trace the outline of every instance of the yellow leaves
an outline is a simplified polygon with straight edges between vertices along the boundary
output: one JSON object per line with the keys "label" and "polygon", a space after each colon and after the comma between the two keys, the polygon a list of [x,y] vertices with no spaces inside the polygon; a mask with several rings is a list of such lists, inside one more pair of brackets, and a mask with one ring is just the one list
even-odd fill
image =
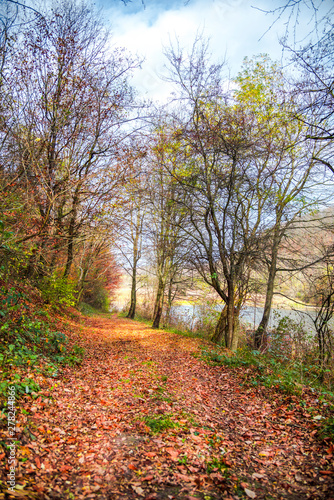
{"label": "yellow leaves", "polygon": [[21,447],[20,448],[20,455],[23,457],[29,457],[31,453],[31,451],[28,447],[24,446],[23,446]]}

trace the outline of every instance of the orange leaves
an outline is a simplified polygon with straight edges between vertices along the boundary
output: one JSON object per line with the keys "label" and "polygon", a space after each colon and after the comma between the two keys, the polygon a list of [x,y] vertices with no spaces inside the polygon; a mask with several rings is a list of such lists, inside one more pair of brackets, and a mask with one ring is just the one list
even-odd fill
{"label": "orange leaves", "polygon": [[173,448],[166,448],[166,450],[170,456],[173,461],[177,461],[180,454],[180,451],[176,450]]}
{"label": "orange leaves", "polygon": [[111,404],[111,402],[109,401],[107,401],[103,399],[101,399],[100,402],[101,405],[106,406],[110,406]]}
{"label": "orange leaves", "polygon": [[69,465],[62,465],[59,470],[61,471],[59,472],[66,472],[71,471],[73,467]]}
{"label": "orange leaves", "polygon": [[222,460],[223,463],[229,467],[232,467],[233,463],[226,457],[223,457]]}
{"label": "orange leaves", "polygon": [[[94,318],[87,320],[87,328],[82,335],[83,345],[89,345],[89,361],[79,369],[68,369],[61,376],[61,385],[72,392],[59,391],[52,405],[42,406],[43,401],[34,400],[35,411],[24,424],[30,426],[37,439],[22,445],[18,455],[18,461],[22,456],[22,469],[34,484],[41,484],[42,479],[60,498],[68,496],[67,489],[79,500],[99,492],[100,497],[158,499],[173,484],[175,498],[234,498],[241,485],[245,498],[264,498],[268,495],[277,500],[285,488],[297,497],[301,486],[315,499],[326,498],[325,486],[333,483],[331,464],[334,448],[328,443],[322,444],[309,432],[313,425],[309,418],[291,410],[276,397],[275,404],[241,385],[236,373],[231,374],[224,368],[225,386],[221,392],[221,368],[205,366],[199,359],[189,359],[189,345],[195,351],[196,341],[172,336],[174,349],[170,349],[171,334],[157,331],[153,334],[145,326],[114,318],[110,320]],[[150,416],[162,421],[169,416],[179,425],[155,433],[145,424]],[[130,378],[133,384],[123,383],[118,386],[113,382]],[[286,416],[294,419],[294,427],[286,423]],[[164,383],[157,382],[164,375],[168,377]],[[195,398],[205,394],[205,402]],[[195,392],[193,378],[197,379]],[[316,463],[321,470],[315,470]]]}
{"label": "orange leaves", "polygon": [[155,478],[154,477],[151,473],[151,475],[148,475],[144,477],[140,480],[142,480],[142,482],[148,481],[146,482],[151,481]]}
{"label": "orange leaves", "polygon": [[177,473],[176,472],[175,477],[178,481],[186,482],[187,483],[191,482],[195,482],[194,478],[190,476],[184,475],[186,474]]}

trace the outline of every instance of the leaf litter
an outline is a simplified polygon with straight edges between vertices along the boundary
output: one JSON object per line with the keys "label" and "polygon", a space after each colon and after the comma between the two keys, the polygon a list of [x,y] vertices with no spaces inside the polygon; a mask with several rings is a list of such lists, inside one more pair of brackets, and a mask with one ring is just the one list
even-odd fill
{"label": "leaf litter", "polygon": [[[21,399],[17,427],[18,448],[15,493],[9,493],[7,482],[8,466],[8,451],[4,445],[0,450],[3,473],[0,498],[73,499],[125,500],[130,499],[160,500],[164,499],[203,500],[251,498],[258,499],[334,499],[333,445],[327,440],[321,442],[317,437],[318,419],[312,418],[296,396],[275,393],[273,389],[249,387],[243,383],[242,369],[208,365],[199,357],[202,340],[183,337],[160,330],[154,330],[140,323],[112,316],[87,318],[84,326],[72,322],[70,335],[87,351],[81,367],[63,368],[57,379],[45,378],[39,381],[42,389],[37,398],[32,400],[28,395]],[[7,438],[4,415],[2,415],[2,446]],[[310,393],[307,404],[316,406]]]}

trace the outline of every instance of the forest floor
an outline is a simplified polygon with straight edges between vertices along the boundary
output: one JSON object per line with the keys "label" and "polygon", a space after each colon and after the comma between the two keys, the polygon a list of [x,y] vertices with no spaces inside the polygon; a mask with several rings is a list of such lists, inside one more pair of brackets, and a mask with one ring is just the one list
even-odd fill
{"label": "forest floor", "polygon": [[[70,339],[87,350],[81,366],[64,368],[57,378],[40,379],[41,391],[35,399],[27,395],[17,402],[22,406],[17,425],[18,455],[19,466],[16,471],[17,486],[13,495],[3,489],[0,498],[73,499],[150,500],[175,499],[202,500],[251,498],[262,499],[334,499],[333,444],[317,438],[319,403],[311,392],[298,397],[284,394],[265,388],[255,388],[247,382],[247,369],[208,365],[201,357],[201,349],[209,344],[201,340],[152,329],[145,324],[116,317],[93,316],[85,319],[81,325],[74,321],[70,321]],[[6,457],[2,453],[3,471],[5,475]]]}

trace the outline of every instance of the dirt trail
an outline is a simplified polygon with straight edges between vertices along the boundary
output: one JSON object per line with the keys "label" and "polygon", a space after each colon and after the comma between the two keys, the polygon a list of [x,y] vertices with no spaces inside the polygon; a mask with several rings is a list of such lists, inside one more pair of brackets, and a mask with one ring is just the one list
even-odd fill
{"label": "dirt trail", "polygon": [[30,415],[28,421],[29,433],[22,422],[20,475],[26,482],[24,496],[45,499],[195,499],[247,498],[268,499],[334,499],[333,468],[331,464],[333,447],[316,439],[315,423],[295,397],[280,395],[266,389],[256,389],[241,385],[241,376],[230,368],[209,366],[199,358],[202,342],[151,328],[140,323],[114,317],[110,319],[95,317],[86,320],[85,326],[75,326],[74,340],[86,348],[85,360],[79,368],[66,368],[56,381],[49,379],[43,391],[44,397],[28,403]]}

